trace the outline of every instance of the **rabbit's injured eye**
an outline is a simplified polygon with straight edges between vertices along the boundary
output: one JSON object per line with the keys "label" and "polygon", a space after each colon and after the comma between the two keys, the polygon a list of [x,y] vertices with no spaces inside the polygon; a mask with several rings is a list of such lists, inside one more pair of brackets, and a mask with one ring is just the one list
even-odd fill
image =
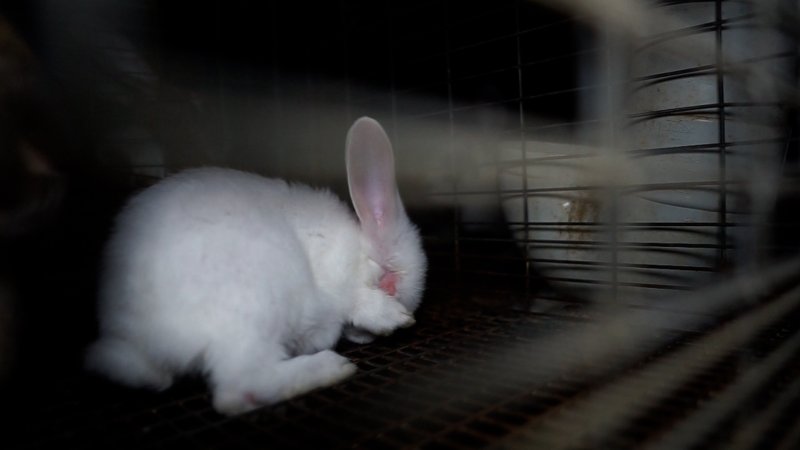
{"label": "rabbit's injured eye", "polygon": [[397,288],[396,286],[399,279],[398,273],[386,270],[383,274],[380,279],[378,284],[379,288],[387,294],[391,296],[395,296],[397,292]]}

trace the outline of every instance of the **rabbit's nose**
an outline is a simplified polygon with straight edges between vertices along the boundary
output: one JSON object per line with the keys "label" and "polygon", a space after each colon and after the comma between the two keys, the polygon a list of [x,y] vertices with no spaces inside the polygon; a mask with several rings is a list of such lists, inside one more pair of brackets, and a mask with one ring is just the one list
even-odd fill
{"label": "rabbit's nose", "polygon": [[397,293],[397,283],[399,279],[399,276],[396,272],[386,271],[381,277],[378,284],[380,289],[390,296],[394,297]]}

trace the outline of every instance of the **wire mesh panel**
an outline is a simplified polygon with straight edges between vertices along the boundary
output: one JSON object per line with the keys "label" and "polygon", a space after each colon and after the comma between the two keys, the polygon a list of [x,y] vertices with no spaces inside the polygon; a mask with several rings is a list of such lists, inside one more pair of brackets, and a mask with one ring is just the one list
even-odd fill
{"label": "wire mesh panel", "polygon": [[796,283],[770,293],[775,297],[733,321],[691,329],[650,328],[647,333],[629,337],[657,344],[626,363],[620,358],[604,361],[602,347],[567,347],[563,345],[580,334],[587,322],[596,323],[602,316],[588,317],[565,310],[542,314],[441,304],[424,310],[417,327],[373,345],[349,348],[343,352],[360,366],[359,374],[338,386],[318,392],[232,420],[214,413],[201,383],[187,382],[163,394],[129,391],[85,378],[59,380],[39,393],[45,401],[17,412],[11,423],[12,448],[155,448],[187,445],[193,448],[244,448],[268,446],[272,448],[468,448],[594,447],[637,448],[644,444],[669,448],[697,445],[704,448],[758,448],[796,445],[797,377],[800,366],[800,349],[794,324],[800,313]]}
{"label": "wire mesh panel", "polygon": [[[67,156],[87,162],[76,178],[102,173],[103,187],[88,184],[72,211],[83,219],[44,239],[34,232],[11,245],[0,213],[1,256],[36,251],[17,260],[4,256],[0,281],[0,313],[5,313],[6,276],[27,269],[19,284],[29,329],[20,334],[22,368],[8,385],[8,433],[2,448],[321,448],[796,448],[800,439],[797,424],[800,366],[797,213],[797,6],[781,1],[393,1],[329,1],[312,5],[275,2],[205,2],[76,4],[75,9],[43,1],[38,8],[43,65],[63,88],[70,116],[82,128]],[[86,374],[81,368],[83,347],[92,331],[87,310],[100,269],[96,260],[112,211],[102,220],[97,195],[144,186],[188,166],[221,165],[327,186],[344,195],[343,130],[363,114],[382,121],[395,147],[398,184],[410,216],[422,231],[429,267],[425,297],[414,327],[366,345],[342,344],[336,349],[359,365],[357,374],[340,384],[235,418],[214,413],[204,380],[188,378],[165,392],[127,390]],[[73,267],[47,259],[59,248],[87,248]],[[78,308],[49,309],[63,292]],[[37,326],[29,324],[44,310],[57,312]],[[58,365],[39,355],[55,353]]]}

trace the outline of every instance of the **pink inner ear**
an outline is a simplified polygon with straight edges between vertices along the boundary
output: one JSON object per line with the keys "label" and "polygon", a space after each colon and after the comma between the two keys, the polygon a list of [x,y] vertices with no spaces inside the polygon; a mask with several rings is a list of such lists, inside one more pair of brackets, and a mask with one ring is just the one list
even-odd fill
{"label": "pink inner ear", "polygon": [[391,296],[395,296],[397,292],[397,284],[399,277],[397,273],[389,271],[386,271],[381,277],[379,283],[379,288],[387,294]]}
{"label": "pink inner ear", "polygon": [[398,219],[398,196],[394,171],[394,159],[391,144],[387,135],[379,123],[372,119],[364,117],[353,123],[348,133],[346,147],[346,158],[348,181],[351,198],[362,228],[376,246],[386,246],[385,241],[391,234],[393,228]]}

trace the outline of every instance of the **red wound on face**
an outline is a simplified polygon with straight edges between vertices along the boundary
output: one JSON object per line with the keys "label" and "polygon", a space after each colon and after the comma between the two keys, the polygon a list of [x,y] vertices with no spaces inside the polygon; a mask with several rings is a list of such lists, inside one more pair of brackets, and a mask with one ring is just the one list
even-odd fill
{"label": "red wound on face", "polygon": [[381,277],[379,283],[379,288],[387,294],[391,296],[395,296],[397,292],[397,286],[396,286],[399,276],[394,272],[386,271]]}

